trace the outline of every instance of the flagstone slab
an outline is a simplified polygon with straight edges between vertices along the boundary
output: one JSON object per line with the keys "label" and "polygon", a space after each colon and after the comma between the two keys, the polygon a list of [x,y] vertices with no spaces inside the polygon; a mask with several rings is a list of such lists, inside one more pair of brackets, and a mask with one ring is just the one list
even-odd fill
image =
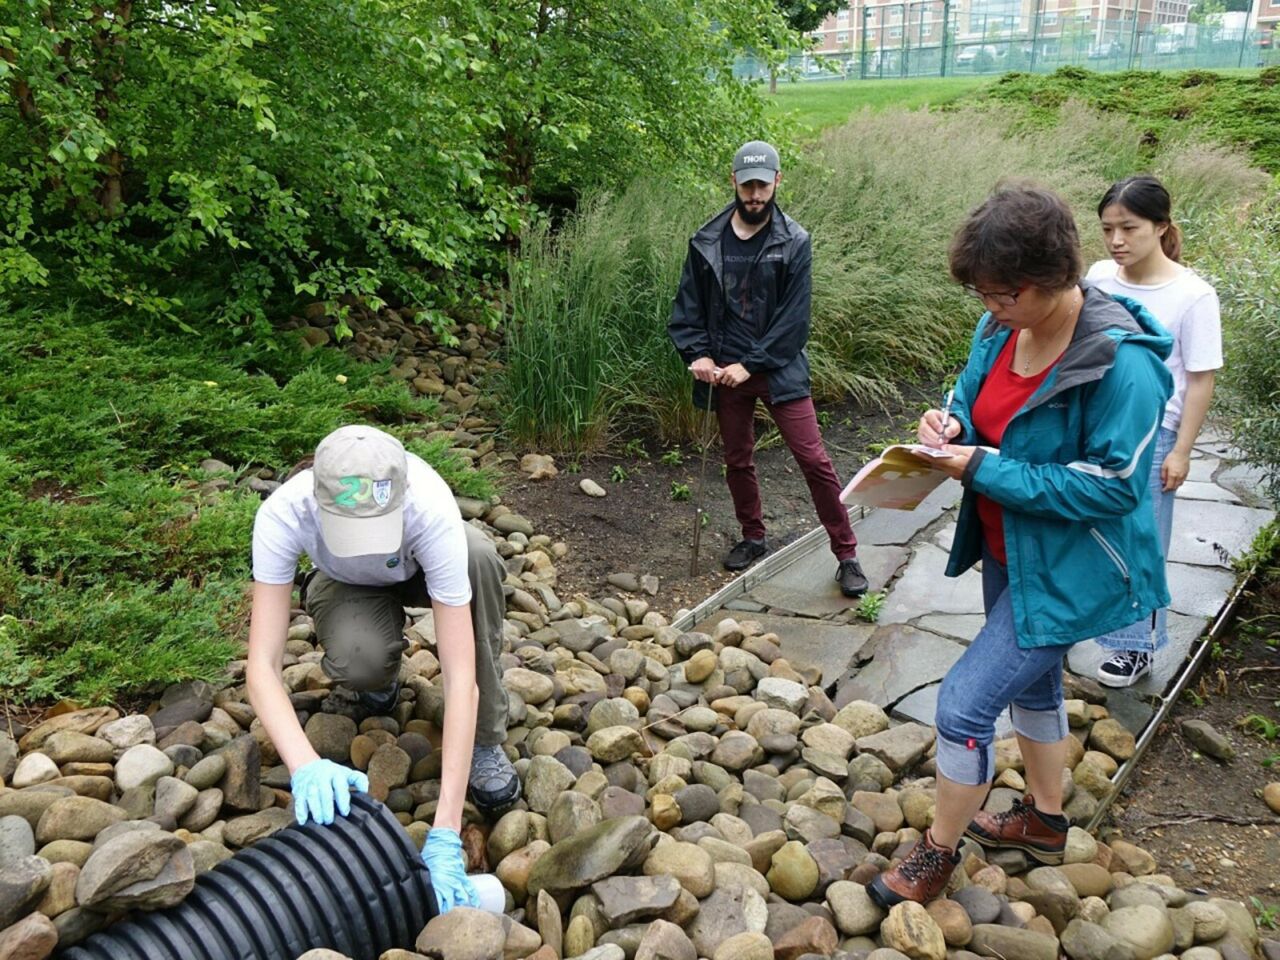
{"label": "flagstone slab", "polygon": [[947,553],[934,545],[926,543],[916,547],[912,558],[902,575],[894,584],[879,617],[881,624],[906,623],[928,612],[963,614],[983,613],[981,574],[977,569],[971,569],[958,578],[945,577]]}
{"label": "flagstone slab", "polygon": [[933,491],[912,511],[875,508],[867,518],[858,522],[855,531],[860,544],[908,544],[923,530],[959,502],[963,492],[961,482],[950,478]]}
{"label": "flagstone slab", "polygon": [[[875,632],[875,626],[867,623],[854,623],[844,624],[799,617],[752,613],[748,618],[761,624],[766,632],[775,633],[784,657],[794,666],[816,666],[822,670],[822,685],[827,688],[848,671],[851,661],[861,650]],[[725,618],[734,616],[732,611],[720,611],[693,627],[694,631],[713,633],[716,625]],[[742,615],[733,618],[743,620]]]}
{"label": "flagstone slab", "polygon": [[1166,575],[1171,596],[1170,610],[1193,617],[1210,618],[1216,616],[1234,588],[1237,576],[1229,570],[1218,568],[1209,568],[1172,562],[1166,565]]}
{"label": "flagstone slab", "polygon": [[1191,461],[1187,478],[1187,482],[1213,482],[1214,475],[1223,463],[1216,458],[1208,457],[1202,457]]}
{"label": "flagstone slab", "polygon": [[1179,498],[1175,503],[1173,529],[1168,558],[1172,561],[1207,566],[1228,567],[1232,559],[1248,551],[1257,533],[1275,516],[1274,511],[1214,502],[1191,500]]}
{"label": "flagstone slab", "polygon": [[[844,597],[835,578],[837,562],[828,550],[818,547],[795,561],[767,581],[756,586],[746,595],[746,599],[774,609],[819,619],[840,614],[858,605],[859,599]],[[859,544],[858,557],[871,591],[882,591],[908,559],[909,551],[904,547]]]}
{"label": "flagstone slab", "polygon": [[967,645],[974,639],[987,620],[984,614],[929,614],[914,621],[914,625],[924,630],[957,640]]}
{"label": "flagstone slab", "polygon": [[1180,499],[1213,501],[1238,504],[1242,503],[1242,499],[1229,489],[1212,482],[1202,482],[1187,480],[1177,489],[1176,496]]}
{"label": "flagstone slab", "polygon": [[965,647],[955,641],[903,624],[879,626],[859,654],[859,659],[872,658],[838,680],[835,703],[839,708],[853,700],[865,700],[885,708],[925,685],[939,681],[963,654]]}
{"label": "flagstone slab", "polygon": [[[937,701],[941,683],[936,683],[915,691],[897,703],[890,712],[896,718],[933,726],[936,720]],[[996,739],[1002,739],[1012,735],[1013,729],[1008,709],[999,715],[996,721],[995,734]]]}
{"label": "flagstone slab", "polygon": [[1271,505],[1266,493],[1266,472],[1259,467],[1246,463],[1234,463],[1215,476],[1215,482],[1236,494],[1247,506],[1268,509]]}

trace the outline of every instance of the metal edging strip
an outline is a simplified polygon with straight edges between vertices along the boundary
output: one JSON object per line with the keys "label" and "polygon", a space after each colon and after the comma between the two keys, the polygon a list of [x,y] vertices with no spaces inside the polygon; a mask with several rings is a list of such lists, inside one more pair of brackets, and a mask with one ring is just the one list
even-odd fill
{"label": "metal edging strip", "polygon": [[[759,584],[771,578],[812,551],[816,545],[826,541],[826,529],[818,526],[760,562],[691,609],[673,619],[670,625],[684,632],[732,600],[744,595]],[[851,517],[851,523],[854,527],[871,513],[864,508],[859,508],[862,512],[856,520]]]}
{"label": "metal edging strip", "polygon": [[1214,641],[1221,635],[1239,603],[1245,589],[1255,578],[1258,569],[1256,563],[1245,575],[1241,576],[1231,594],[1220,610],[1209,630],[1200,637],[1197,650],[1184,667],[1173,687],[1161,700],[1160,706],[1137,740],[1133,756],[1119,767],[1111,781],[1112,787],[1107,797],[1100,801],[1098,808],[1085,827],[1091,833],[1096,829],[1127,784],[1140,760],[1191,679],[1199,670]]}

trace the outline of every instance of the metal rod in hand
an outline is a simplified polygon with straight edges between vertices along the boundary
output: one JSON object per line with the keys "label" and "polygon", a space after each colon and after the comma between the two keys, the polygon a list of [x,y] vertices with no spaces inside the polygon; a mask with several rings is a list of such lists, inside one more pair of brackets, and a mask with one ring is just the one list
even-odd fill
{"label": "metal rod in hand", "polygon": [[695,495],[694,526],[690,570],[690,576],[697,577],[698,571],[701,533],[703,522],[703,496],[707,458],[710,445],[710,429],[712,401],[715,384],[713,382],[708,384],[706,407],[704,413],[702,428],[702,444],[700,472]]}

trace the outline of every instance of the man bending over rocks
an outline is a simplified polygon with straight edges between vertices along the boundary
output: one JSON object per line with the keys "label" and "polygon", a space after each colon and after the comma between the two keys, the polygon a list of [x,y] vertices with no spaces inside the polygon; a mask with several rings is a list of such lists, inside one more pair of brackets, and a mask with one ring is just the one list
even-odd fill
{"label": "man bending over rocks", "polygon": [[506,735],[507,700],[498,665],[504,612],[503,563],[483,532],[464,524],[448,486],[426,462],[407,452],[397,439],[373,427],[354,425],[334,430],[317,448],[313,466],[292,477],[265,501],[256,515],[253,538],[253,592],[246,680],[249,698],[290,773],[296,819],[327,824],[350,811],[349,790],[368,791],[366,775],[318,756],[304,733],[280,679],[299,557],[306,553],[314,567],[302,584],[301,597],[325,652],[321,667],[337,683],[324,708],[361,717],[389,712],[397,703],[406,606],[431,606],[444,683],[443,770],[438,810],[422,852],[442,913],[457,905],[479,906],[477,894],[466,874],[459,833],[465,792],[482,811],[491,812],[514,803],[521,785],[502,745]]}

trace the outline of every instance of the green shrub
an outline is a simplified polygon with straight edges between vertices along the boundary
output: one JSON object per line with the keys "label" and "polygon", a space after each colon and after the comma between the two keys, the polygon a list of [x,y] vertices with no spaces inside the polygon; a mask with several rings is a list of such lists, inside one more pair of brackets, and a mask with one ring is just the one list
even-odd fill
{"label": "green shrub", "polygon": [[1252,205],[1246,216],[1228,212],[1210,218],[1187,237],[1204,255],[1194,263],[1215,284],[1222,306],[1225,356],[1216,394],[1215,412],[1224,417],[1235,445],[1244,452],[1250,462],[1264,470],[1269,496],[1280,503],[1280,189],[1273,189],[1264,199]]}

